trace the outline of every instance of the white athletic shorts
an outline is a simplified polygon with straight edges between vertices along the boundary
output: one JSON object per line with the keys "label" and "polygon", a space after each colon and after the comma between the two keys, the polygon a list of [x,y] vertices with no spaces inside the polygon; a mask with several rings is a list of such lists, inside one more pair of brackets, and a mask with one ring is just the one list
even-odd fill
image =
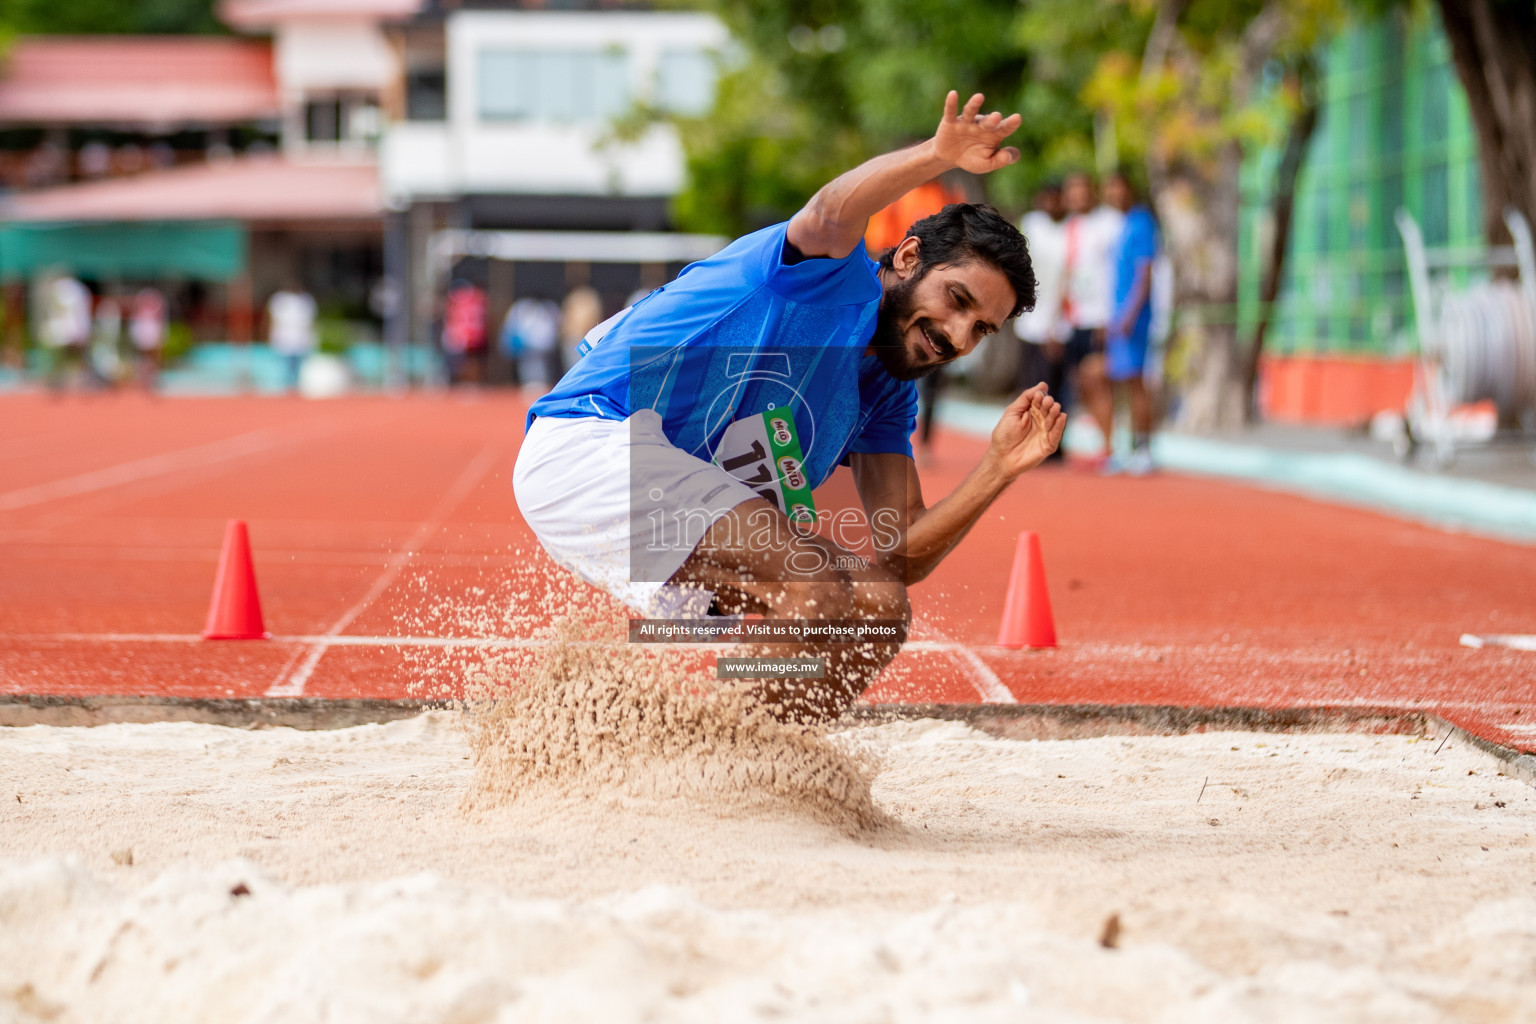
{"label": "white athletic shorts", "polygon": [[664,435],[660,415],[646,409],[623,421],[594,418],[539,417],[531,426],[519,453],[513,476],[514,497],[523,516],[554,561],[650,618],[691,618],[705,615],[714,596],[709,590],[667,584],[717,519],[757,494],[722,469],[678,449]]}

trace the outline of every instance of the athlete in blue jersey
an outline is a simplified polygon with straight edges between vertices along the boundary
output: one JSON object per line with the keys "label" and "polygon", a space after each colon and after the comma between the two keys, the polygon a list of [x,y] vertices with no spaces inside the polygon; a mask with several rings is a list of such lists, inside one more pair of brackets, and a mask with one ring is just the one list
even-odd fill
{"label": "athlete in blue jersey", "polygon": [[1115,173],[1106,180],[1104,193],[1107,204],[1123,213],[1123,224],[1114,253],[1113,307],[1103,354],[1096,353],[1082,365],[1085,400],[1104,437],[1104,451],[1111,450],[1116,388],[1127,392],[1131,415],[1132,452],[1111,457],[1104,470],[1140,476],[1154,471],[1150,448],[1153,413],[1152,398],[1143,380],[1148,359],[1152,316],[1152,269],[1160,246],[1157,224],[1149,208],[1137,201],[1136,189],[1124,173]]}
{"label": "athlete in blue jersey", "polygon": [[[981,113],[982,95],[960,106],[952,91],[931,140],[866,162],[824,187],[789,221],[746,236],[593,330],[581,345],[581,358],[552,391],[533,404],[513,480],[519,508],[554,560],[650,617],[668,618],[747,613],[814,625],[840,637],[863,629],[859,644],[825,640],[760,645],[763,657],[821,657],[826,673],[817,679],[765,678],[755,690],[776,714],[800,720],[841,714],[897,653],[910,614],[906,589],[930,572],[1012,480],[1044,459],[1059,445],[1066,418],[1042,386],[1026,392],[1003,413],[984,458],[954,492],[929,507],[923,500],[909,442],[917,414],[914,380],[967,353],[1034,300],[1034,278],[1025,240],[1009,222],[987,205],[955,204],[914,224],[903,241],[876,261],[865,256],[861,240],[869,217],[913,188],[955,167],[982,174],[1014,163],[1018,151],[1002,144],[1021,118]],[[827,535],[812,492],[840,465],[850,466],[868,521],[872,557],[857,558]]]}

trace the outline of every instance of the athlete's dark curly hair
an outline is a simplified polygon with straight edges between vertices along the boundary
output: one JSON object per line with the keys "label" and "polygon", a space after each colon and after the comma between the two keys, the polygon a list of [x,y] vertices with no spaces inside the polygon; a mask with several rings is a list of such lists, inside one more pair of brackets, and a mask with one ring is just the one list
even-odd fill
{"label": "athlete's dark curly hair", "polygon": [[[1004,274],[1014,291],[1017,301],[1009,317],[1034,308],[1036,298],[1036,281],[1026,240],[1019,230],[990,205],[965,203],[947,205],[939,212],[917,221],[906,231],[906,237],[916,236],[920,241],[919,266],[915,280],[919,280],[933,267],[939,265],[957,266],[978,262],[990,264]],[[895,248],[882,253],[879,265],[886,270],[892,267]]]}

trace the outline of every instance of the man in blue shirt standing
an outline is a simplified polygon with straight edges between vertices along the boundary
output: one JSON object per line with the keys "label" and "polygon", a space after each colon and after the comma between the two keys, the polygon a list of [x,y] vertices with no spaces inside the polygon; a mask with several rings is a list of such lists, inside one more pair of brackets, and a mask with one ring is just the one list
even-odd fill
{"label": "man in blue shirt standing", "polygon": [[[952,167],[983,174],[1017,161],[1018,151],[1001,143],[1020,125],[1020,115],[982,114],[979,93],[962,107],[952,91],[932,139],[869,161],[824,186],[791,220],[745,236],[594,329],[581,344],[581,358],[552,391],[534,404],[513,479],[519,509],[554,560],[649,617],[670,618],[746,613],[816,625],[832,635],[870,623],[895,624],[892,640],[768,642],[757,649],[764,658],[820,657],[822,678],[764,678],[754,689],[774,714],[797,721],[833,717],[845,710],[897,653],[910,614],[906,589],[933,570],[1012,480],[1041,461],[1059,445],[1066,418],[1042,386],[1026,392],[1003,412],[985,456],[955,491],[930,507],[923,500],[910,445],[917,404],[913,381],[968,352],[1034,301],[1034,278],[1024,238],[987,205],[955,204],[914,224],[903,241],[874,262],[861,244],[869,216]],[[865,510],[873,561],[854,556],[825,526],[811,493],[840,465],[849,465]]]}
{"label": "man in blue shirt standing", "polygon": [[1144,383],[1144,373],[1148,357],[1152,316],[1152,271],[1159,243],[1157,223],[1148,207],[1138,202],[1134,187],[1124,173],[1115,173],[1105,184],[1105,201],[1125,215],[1115,254],[1113,305],[1103,356],[1084,364],[1085,399],[1104,436],[1106,452],[1110,449],[1113,428],[1115,388],[1123,388],[1129,396],[1132,431],[1132,450],[1127,457],[1112,457],[1105,470],[1143,476],[1154,469],[1149,447],[1153,415],[1151,397]]}

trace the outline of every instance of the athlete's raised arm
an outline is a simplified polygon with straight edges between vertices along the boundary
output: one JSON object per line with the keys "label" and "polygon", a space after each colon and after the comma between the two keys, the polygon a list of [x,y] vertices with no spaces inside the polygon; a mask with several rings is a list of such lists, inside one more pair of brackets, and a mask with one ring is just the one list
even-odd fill
{"label": "athlete's raised arm", "polygon": [[956,91],[950,91],[945,100],[944,113],[933,137],[919,144],[872,159],[843,174],[819,190],[789,222],[787,239],[803,257],[846,257],[859,245],[871,216],[912,189],[955,167],[981,175],[1014,163],[1020,155],[1016,148],[1002,146],[1002,142],[1020,126],[1021,115],[980,114],[984,96],[975,93],[961,110]]}

